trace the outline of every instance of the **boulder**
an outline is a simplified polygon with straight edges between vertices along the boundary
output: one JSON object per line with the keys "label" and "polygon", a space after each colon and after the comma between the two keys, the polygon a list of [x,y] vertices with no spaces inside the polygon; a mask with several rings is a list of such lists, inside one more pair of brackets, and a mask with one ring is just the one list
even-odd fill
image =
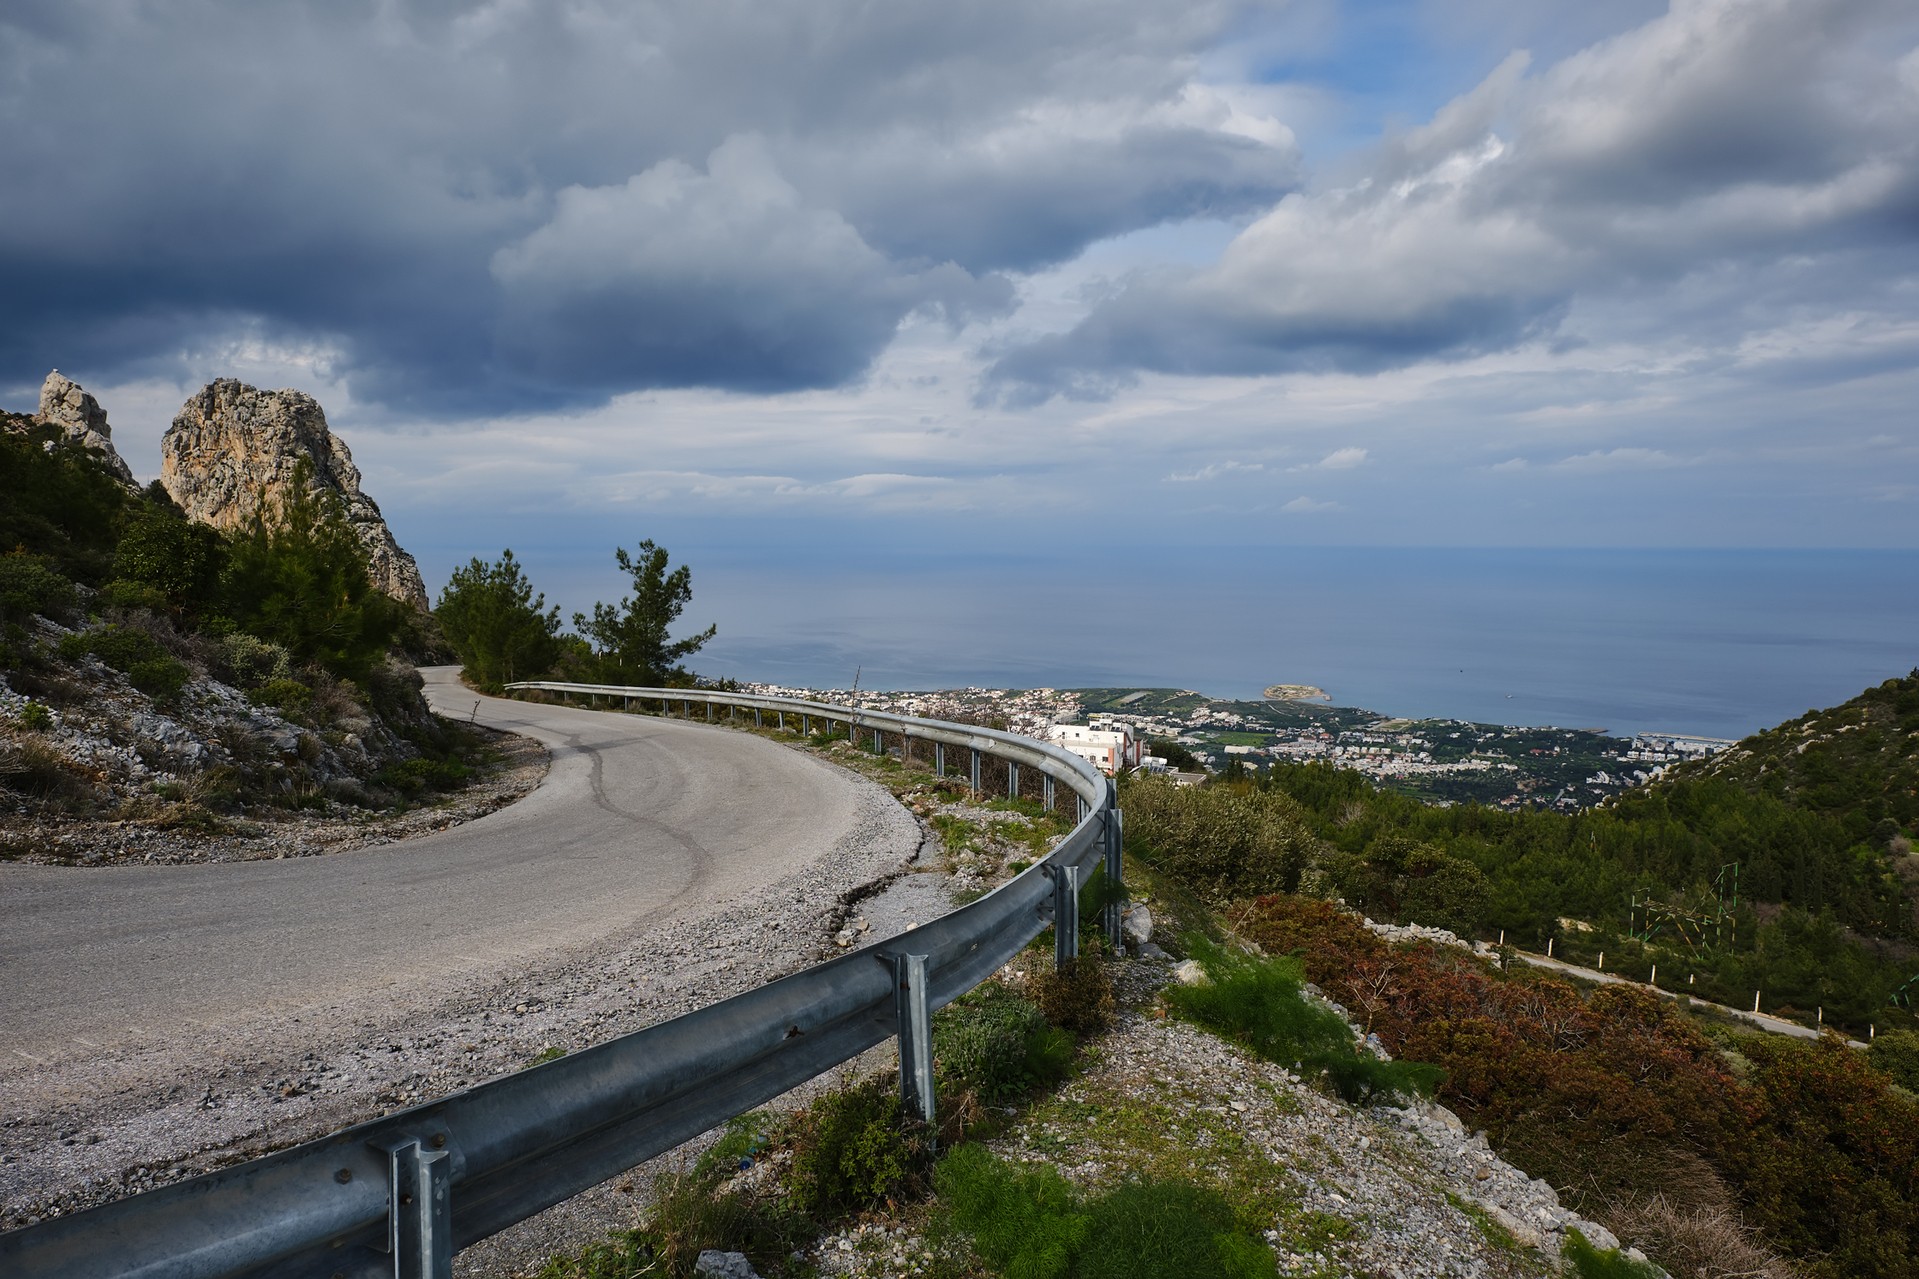
{"label": "boulder", "polygon": [[705,1279],[761,1279],[744,1254],[707,1249],[700,1253],[695,1261],[694,1274]]}
{"label": "boulder", "polygon": [[278,510],[304,460],[308,464],[307,485],[311,492],[330,492],[339,498],[349,523],[367,551],[373,581],[383,592],[424,611],[429,603],[415,560],[398,545],[373,499],[360,490],[361,476],[345,443],[329,429],[321,406],[310,396],[295,390],[263,391],[229,378],[213,381],[187,401],[163,437],[161,483],[188,517],[226,531],[244,527],[258,514]]}
{"label": "boulder", "polygon": [[34,422],[59,430],[70,441],[99,454],[109,468],[122,482],[132,486],[135,482],[132,472],[113,446],[106,413],[95,398],[76,383],[54,370],[45,378]]}

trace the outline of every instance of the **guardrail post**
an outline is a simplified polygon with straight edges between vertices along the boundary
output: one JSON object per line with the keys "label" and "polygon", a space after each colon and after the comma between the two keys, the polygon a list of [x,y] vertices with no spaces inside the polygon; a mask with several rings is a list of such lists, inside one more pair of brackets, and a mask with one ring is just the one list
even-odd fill
{"label": "guardrail post", "polygon": [[873,741],[874,753],[877,755],[884,755],[884,740],[882,731],[876,727],[873,731]]}
{"label": "guardrail post", "polygon": [[418,1137],[409,1136],[380,1147],[388,1157],[389,1207],[386,1249],[392,1256],[394,1279],[451,1279],[450,1181],[452,1166],[450,1151],[424,1147]]}
{"label": "guardrail post", "polygon": [[935,741],[935,771],[936,777],[943,778],[946,773],[945,743]]}
{"label": "guardrail post", "polygon": [[1106,886],[1109,899],[1104,909],[1106,934],[1115,954],[1121,953],[1123,933],[1122,908],[1122,814],[1113,801],[1112,791],[1109,784],[1104,820],[1104,828]]}
{"label": "guardrail post", "polygon": [[777,723],[779,731],[783,733],[785,730],[784,713],[783,709],[776,712],[777,718]]}
{"label": "guardrail post", "polygon": [[761,707],[754,707],[755,719],[755,723],[756,727],[763,727],[763,713]]}
{"label": "guardrail post", "polygon": [[1049,774],[1045,774],[1043,780],[1043,806],[1046,811],[1053,811],[1055,806],[1055,779]]}
{"label": "guardrail post", "polygon": [[900,1087],[902,1100],[918,1118],[929,1125],[934,1122],[935,1106],[926,955],[891,954],[880,957],[893,966],[895,986],[895,1010],[900,1062]]}
{"label": "guardrail post", "polygon": [[1019,795],[1019,765],[1008,760],[1008,797],[1016,800]]}
{"label": "guardrail post", "polygon": [[711,723],[714,717],[713,712],[713,705],[710,700],[705,703],[705,718],[707,722]]}
{"label": "guardrail post", "polygon": [[1064,971],[1078,955],[1079,885],[1075,870],[1070,866],[1047,864],[1045,870],[1053,885],[1053,923],[1055,935],[1055,971]]}
{"label": "guardrail post", "polygon": [[976,794],[982,791],[981,774],[982,765],[981,752],[974,747],[971,751],[970,776],[970,788]]}

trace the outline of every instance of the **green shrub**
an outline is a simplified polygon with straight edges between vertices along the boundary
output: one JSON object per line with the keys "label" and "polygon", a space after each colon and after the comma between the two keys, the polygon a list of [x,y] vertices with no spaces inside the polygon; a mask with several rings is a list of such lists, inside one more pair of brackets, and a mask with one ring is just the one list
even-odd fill
{"label": "green shrub", "polygon": [[126,672],[135,688],[157,699],[166,700],[176,696],[190,677],[190,671],[186,666],[169,655],[135,661]]}
{"label": "green shrub", "polygon": [[1055,970],[1049,961],[1030,975],[1029,986],[1034,1001],[1047,1022],[1077,1035],[1095,1035],[1109,1026],[1115,1007],[1111,979],[1101,955],[1091,949],[1072,960],[1064,970]]}
{"label": "green shrub", "polygon": [[1040,1008],[996,981],[977,988],[945,1008],[935,1020],[933,1037],[934,1059],[942,1077],[970,1091],[984,1104],[1000,1104],[1063,1078],[1071,1065],[1074,1042],[1069,1033],[1050,1024]]}
{"label": "green shrub", "polygon": [[1574,1272],[1581,1279],[1656,1279],[1661,1272],[1651,1265],[1633,1260],[1617,1249],[1600,1250],[1589,1242],[1578,1230],[1568,1230],[1562,1253],[1572,1264]]}
{"label": "green shrub", "polygon": [[0,556],[0,615],[17,616],[59,614],[75,606],[75,592],[72,582],[58,572],[42,557],[16,553]]}
{"label": "green shrub", "polygon": [[291,678],[275,678],[267,681],[249,692],[248,697],[253,704],[271,707],[285,714],[302,714],[310,705],[313,698],[313,691],[309,686]]}
{"label": "green shrub", "polygon": [[125,674],[137,689],[157,698],[171,698],[177,694],[190,676],[188,668],[174,658],[148,633],[135,627],[110,625],[62,636],[59,647],[60,654],[71,661],[90,654],[109,666]]}
{"label": "green shrub", "polygon": [[790,1186],[793,1209],[816,1220],[827,1221],[874,1208],[915,1188],[922,1178],[930,1155],[930,1143],[923,1125],[907,1126],[903,1105],[892,1077],[881,1075],[822,1096],[792,1120],[783,1135],[791,1147]]}
{"label": "green shrub", "polygon": [[1126,1183],[1087,1200],[1050,1167],[1015,1168],[980,1146],[957,1147],[941,1161],[933,1176],[945,1227],[967,1233],[977,1256],[1008,1279],[1271,1279],[1277,1271],[1272,1251],[1240,1226],[1230,1205],[1215,1192],[1183,1182],[1143,1180]]}
{"label": "green shrub", "polygon": [[42,703],[30,702],[21,710],[20,723],[24,728],[38,732],[45,732],[53,727],[53,718],[50,710]]}
{"label": "green shrub", "polygon": [[128,594],[139,593],[143,607],[180,610],[197,615],[215,600],[225,553],[224,539],[217,530],[188,520],[163,493],[135,503],[128,510],[113,558],[116,580],[107,586]]}
{"label": "green shrub", "polygon": [[416,796],[431,790],[455,790],[465,783],[470,774],[468,767],[458,760],[437,760],[424,757],[417,757],[388,765],[377,774],[375,780],[380,784],[409,796]]}
{"label": "green shrub", "polygon": [[118,609],[145,609],[158,612],[168,609],[170,602],[164,591],[152,586],[124,579],[114,579],[100,586],[99,598],[102,603]]}
{"label": "green shrub", "polygon": [[1919,1092],[1919,1032],[1900,1030],[1876,1035],[1871,1041],[1867,1056],[1869,1063],[1899,1085],[1910,1091]]}
{"label": "green shrub", "polygon": [[1394,1097],[1430,1096],[1446,1072],[1435,1066],[1416,1062],[1384,1061],[1359,1049],[1345,1020],[1332,1010],[1309,1001],[1303,991],[1304,979],[1301,961],[1291,956],[1269,959],[1235,954],[1197,937],[1187,941],[1188,952],[1200,960],[1212,982],[1205,985],[1170,987],[1167,1002],[1182,1016],[1243,1043],[1267,1059],[1296,1068],[1307,1078],[1323,1073],[1346,1101],[1362,1105]]}
{"label": "green shrub", "polygon": [[1129,781],[1121,795],[1129,846],[1150,864],[1183,881],[1193,891],[1214,902],[1277,891],[1295,891],[1318,846],[1296,801],[1277,791],[1256,792],[1230,787],[1180,787],[1161,780],[1147,778]]}
{"label": "green shrub", "polygon": [[221,659],[230,678],[239,685],[249,687],[291,677],[292,667],[291,655],[285,647],[262,639],[243,631],[234,631],[221,639]]}

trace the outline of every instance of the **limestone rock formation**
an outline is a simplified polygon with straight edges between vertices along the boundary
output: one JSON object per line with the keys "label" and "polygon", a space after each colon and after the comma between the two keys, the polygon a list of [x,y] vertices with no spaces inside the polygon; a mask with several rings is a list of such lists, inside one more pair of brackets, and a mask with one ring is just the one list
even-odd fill
{"label": "limestone rock formation", "polygon": [[60,430],[68,440],[100,454],[111,471],[129,486],[136,483],[130,469],[114,448],[106,414],[95,398],[76,383],[54,370],[46,378],[41,391],[38,411],[33,420],[39,424]]}
{"label": "limestone rock formation", "polygon": [[187,401],[163,437],[161,483],[188,517],[227,531],[247,525],[258,512],[278,510],[303,459],[310,464],[308,488],[338,494],[347,519],[367,550],[374,583],[386,593],[424,611],[429,603],[415,560],[398,545],[374,501],[361,491],[359,472],[345,443],[329,429],[321,406],[310,396],[295,390],[262,391],[233,379],[218,379]]}

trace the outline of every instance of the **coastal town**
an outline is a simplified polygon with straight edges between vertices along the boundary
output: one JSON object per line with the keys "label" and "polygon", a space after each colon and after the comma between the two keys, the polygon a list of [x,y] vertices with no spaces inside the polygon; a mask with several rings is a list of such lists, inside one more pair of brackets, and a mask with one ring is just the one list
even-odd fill
{"label": "coastal town", "polygon": [[1263,700],[1214,699],[1196,691],[1164,688],[1002,689],[976,687],[931,691],[819,690],[755,684],[752,691],[809,698],[916,716],[981,723],[1056,742],[1110,773],[1126,768],[1165,774],[1187,784],[1236,769],[1254,771],[1285,763],[1323,762],[1364,773],[1381,786],[1441,804],[1476,801],[1507,808],[1580,810],[1653,778],[1676,762],[1710,755],[1731,743],[1684,733],[1649,733],[1627,738],[1594,729],[1492,725],[1452,719],[1402,719],[1363,709],[1322,704],[1323,694],[1305,685],[1274,685]]}

